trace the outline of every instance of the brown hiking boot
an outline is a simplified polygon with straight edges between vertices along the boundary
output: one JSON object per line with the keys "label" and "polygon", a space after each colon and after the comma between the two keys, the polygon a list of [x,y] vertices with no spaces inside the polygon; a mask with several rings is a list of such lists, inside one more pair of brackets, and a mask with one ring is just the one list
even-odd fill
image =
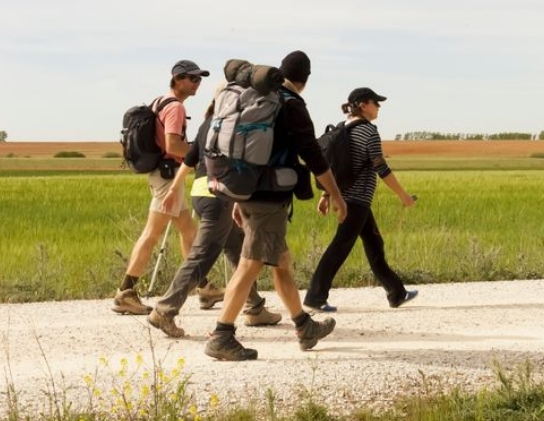
{"label": "brown hiking boot", "polygon": [[114,299],[114,305],[112,308],[113,311],[120,314],[147,315],[152,311],[152,307],[143,304],[141,300],[138,295],[134,289],[127,289],[122,291],[117,289]]}
{"label": "brown hiking boot", "polygon": [[269,311],[264,307],[262,307],[261,311],[256,314],[252,314],[248,312],[244,312],[245,322],[243,323],[247,326],[258,326],[275,325],[279,323],[282,318],[281,314],[277,313],[273,313]]}
{"label": "brown hiking boot", "polygon": [[174,321],[174,317],[167,316],[154,309],[149,315],[147,319],[150,324],[156,328],[161,330],[170,337],[177,338],[182,338],[185,334],[184,330],[176,325]]}
{"label": "brown hiking boot", "polygon": [[317,344],[318,340],[323,338],[333,331],[336,324],[335,318],[327,318],[320,322],[313,320],[310,316],[302,326],[302,327],[296,329],[296,333],[299,339],[299,345],[302,350],[308,350],[312,348]]}
{"label": "brown hiking boot", "polygon": [[257,359],[258,355],[257,350],[243,347],[243,346],[235,337],[235,331],[219,331],[215,330],[211,335],[205,347],[205,354],[209,356],[220,360],[235,361],[252,360]]}
{"label": "brown hiking boot", "polygon": [[223,301],[225,292],[224,289],[219,289],[212,284],[213,283],[209,283],[203,288],[197,288],[197,292],[199,297],[200,309],[209,309],[213,307],[215,303]]}

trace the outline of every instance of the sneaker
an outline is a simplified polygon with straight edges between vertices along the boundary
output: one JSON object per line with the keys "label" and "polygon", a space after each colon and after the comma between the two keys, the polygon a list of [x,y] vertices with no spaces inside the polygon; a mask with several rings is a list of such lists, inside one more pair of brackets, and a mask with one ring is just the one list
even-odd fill
{"label": "sneaker", "polygon": [[302,350],[308,350],[312,348],[317,344],[318,340],[323,338],[329,334],[334,330],[336,323],[335,319],[331,318],[327,318],[319,322],[314,320],[309,316],[307,320],[302,327],[296,329],[296,333],[299,339],[299,345]]}
{"label": "sneaker", "polygon": [[114,300],[114,305],[112,308],[113,311],[120,314],[147,315],[153,310],[151,306],[144,305],[138,295],[134,289],[127,289],[122,291],[118,289],[115,295]]}
{"label": "sneaker", "polygon": [[149,323],[156,328],[161,330],[170,337],[177,338],[182,338],[185,334],[184,330],[175,325],[174,318],[165,315],[154,309],[149,315],[147,319]]}
{"label": "sneaker", "polygon": [[282,320],[282,315],[278,313],[273,313],[269,311],[263,307],[261,311],[258,314],[244,313],[245,319],[244,325],[249,326],[257,326],[276,325]]}
{"label": "sneaker", "polygon": [[219,302],[224,300],[224,293],[225,293],[224,289],[219,289],[212,284],[213,283],[209,283],[203,288],[197,288],[197,292],[199,297],[200,309],[209,309],[213,307],[215,303]]}
{"label": "sneaker", "polygon": [[411,290],[406,292],[406,294],[404,298],[397,302],[390,302],[389,304],[391,308],[397,308],[406,303],[414,299],[418,295],[418,291],[416,290]]}
{"label": "sneaker", "polygon": [[219,331],[215,330],[211,335],[205,347],[205,354],[211,357],[221,360],[233,361],[254,360],[259,356],[257,350],[243,347],[243,346],[235,337],[235,331]]}
{"label": "sneaker", "polygon": [[310,313],[312,314],[319,313],[332,313],[337,312],[337,308],[336,306],[332,306],[327,303],[324,304],[320,306],[318,306],[304,305],[305,310]]}

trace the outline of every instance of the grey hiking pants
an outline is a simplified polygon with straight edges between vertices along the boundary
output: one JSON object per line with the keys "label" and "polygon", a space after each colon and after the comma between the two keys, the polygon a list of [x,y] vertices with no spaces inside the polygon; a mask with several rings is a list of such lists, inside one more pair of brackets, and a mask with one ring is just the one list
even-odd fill
{"label": "grey hiking pants", "polygon": [[[233,203],[210,197],[193,197],[193,208],[200,217],[200,221],[197,234],[189,254],[177,271],[167,291],[159,300],[156,305],[156,309],[164,315],[173,316],[178,315],[190,292],[198,286],[207,275],[223,251],[231,264],[236,267],[239,262],[244,233],[232,220]],[[246,303],[245,313],[259,313],[266,301],[258,294],[255,281],[252,287]]]}

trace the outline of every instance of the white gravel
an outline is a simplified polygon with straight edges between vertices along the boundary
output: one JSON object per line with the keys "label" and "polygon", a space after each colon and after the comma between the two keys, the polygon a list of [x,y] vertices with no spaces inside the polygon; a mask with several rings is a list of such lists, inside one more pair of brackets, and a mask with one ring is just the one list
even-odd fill
{"label": "white gravel", "polygon": [[[205,311],[199,309],[196,296],[190,296],[177,321],[192,336],[174,341],[148,325],[145,317],[119,316],[110,311],[112,300],[74,301],[0,305],[0,409],[8,409],[6,391],[9,384],[14,385],[22,403],[39,407],[44,405],[44,391],[51,387],[53,377],[56,386],[77,402],[84,402],[86,395],[84,376],[104,369],[101,359],[118,368],[123,357],[129,361],[129,370],[136,370],[136,356],[141,355],[146,365],[152,366],[152,351],[166,370],[171,370],[179,358],[185,359],[184,373],[190,374],[189,391],[202,408],[207,407],[211,394],[217,394],[221,405],[267,405],[267,390],[273,391],[276,409],[281,413],[311,395],[315,400],[344,413],[361,406],[384,407],[398,396],[413,394],[423,390],[442,390],[458,385],[471,390],[496,384],[492,361],[496,360],[509,370],[528,360],[534,364],[537,376],[544,372],[544,280],[430,285],[417,286],[421,294],[405,307],[389,309],[382,288],[332,289],[330,302],[339,307],[336,330],[309,352],[299,351],[292,323],[274,291],[263,293],[271,310],[280,311],[284,318],[277,327],[247,328],[240,317],[237,336],[245,346],[259,349],[259,360],[244,362],[220,362],[205,356],[203,352],[207,332],[213,329],[220,307]],[[139,374],[133,380],[137,385]]]}

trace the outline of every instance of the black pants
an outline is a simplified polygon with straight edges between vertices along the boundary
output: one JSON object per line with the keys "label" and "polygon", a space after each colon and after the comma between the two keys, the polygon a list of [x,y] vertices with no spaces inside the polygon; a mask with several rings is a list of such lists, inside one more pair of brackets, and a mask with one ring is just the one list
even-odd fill
{"label": "black pants", "polygon": [[361,204],[347,203],[348,212],[345,221],[338,225],[336,233],[332,241],[321,258],[317,267],[312,277],[310,285],[304,300],[305,305],[316,307],[326,304],[334,277],[349,255],[358,237],[361,238],[368,262],[373,273],[385,290],[390,303],[397,303],[406,296],[406,290],[401,279],[389,266],[385,259],[384,244],[383,239],[380,233],[370,207]]}

